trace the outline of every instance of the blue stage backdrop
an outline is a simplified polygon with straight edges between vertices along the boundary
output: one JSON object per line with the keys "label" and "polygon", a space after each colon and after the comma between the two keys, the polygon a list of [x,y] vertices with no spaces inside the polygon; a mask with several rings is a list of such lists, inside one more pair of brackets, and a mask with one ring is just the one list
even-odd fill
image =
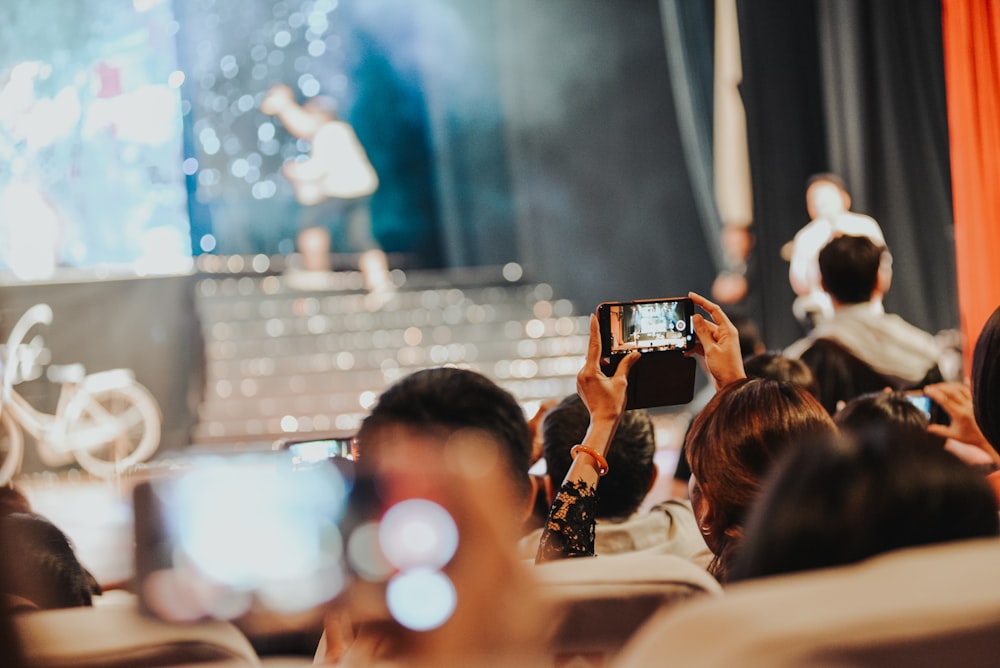
{"label": "blue stage backdrop", "polygon": [[295,234],[305,224],[291,187],[281,170],[283,162],[309,155],[310,144],[291,135],[281,120],[260,111],[267,91],[279,83],[290,86],[298,104],[319,103],[353,126],[381,181],[371,203],[374,235],[387,252],[411,254],[420,264],[434,266],[440,263],[426,104],[416,61],[406,52],[417,31],[419,3],[385,1],[374,15],[364,3],[333,0],[281,0],[274,2],[235,0],[174,0],[180,26],[178,42],[181,65],[188,76],[184,84],[185,158],[194,253],[287,253],[293,251]]}
{"label": "blue stage backdrop", "polygon": [[58,0],[5,0],[0,6],[0,270],[13,270],[18,278],[46,278],[56,266],[124,265],[145,272],[171,271],[190,263],[190,240],[182,164],[180,88],[184,75],[178,69],[175,45],[177,25],[169,3],[152,0],[90,0],[81,3]]}

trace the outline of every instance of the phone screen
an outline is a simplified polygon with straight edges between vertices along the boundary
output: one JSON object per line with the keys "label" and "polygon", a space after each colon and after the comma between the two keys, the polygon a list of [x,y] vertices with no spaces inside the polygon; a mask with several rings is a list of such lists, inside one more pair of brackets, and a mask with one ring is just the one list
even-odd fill
{"label": "phone screen", "polygon": [[350,528],[345,524],[350,498],[357,485],[352,462],[339,459],[296,468],[288,451],[198,458],[190,469],[174,476],[146,481],[135,487],[136,572],[140,599],[145,610],[168,620],[185,621],[209,617],[228,619],[239,617],[254,607],[281,613],[299,613],[319,606],[338,594],[348,577],[342,557]]}
{"label": "phone screen", "polygon": [[927,395],[915,393],[907,393],[906,398],[907,396],[908,401],[919,409],[930,419],[932,411],[932,401]]}
{"label": "phone screen", "polygon": [[293,442],[286,445],[283,449],[287,449],[291,455],[294,465],[308,465],[331,459],[341,458],[351,460],[356,459],[353,443],[353,437],[344,437],[342,438],[334,438]]}
{"label": "phone screen", "polygon": [[660,351],[688,351],[693,347],[695,339],[692,325],[693,303],[689,298],[673,298],[658,300],[643,300],[628,302],[604,303],[599,306],[598,313],[601,327],[603,356],[623,356],[634,351],[645,353]]}

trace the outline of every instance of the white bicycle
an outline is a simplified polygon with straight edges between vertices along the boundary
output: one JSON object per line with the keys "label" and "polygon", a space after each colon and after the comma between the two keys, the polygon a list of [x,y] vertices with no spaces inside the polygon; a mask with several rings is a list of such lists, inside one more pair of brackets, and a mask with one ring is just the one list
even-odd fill
{"label": "white bicycle", "polygon": [[[136,381],[130,369],[119,369],[87,374],[82,364],[48,365],[49,355],[39,334],[24,344],[31,327],[51,324],[53,313],[48,304],[37,304],[23,314],[11,331],[6,345],[0,347],[0,366],[3,376],[0,403],[0,485],[8,483],[21,469],[25,445],[24,432],[34,437],[41,460],[48,466],[63,466],[75,460],[88,472],[98,477],[110,477],[150,458],[159,446],[161,421],[158,405],[149,391]],[[17,384],[39,378],[47,365],[47,379],[61,384],[55,415],[38,410],[13,389]]]}

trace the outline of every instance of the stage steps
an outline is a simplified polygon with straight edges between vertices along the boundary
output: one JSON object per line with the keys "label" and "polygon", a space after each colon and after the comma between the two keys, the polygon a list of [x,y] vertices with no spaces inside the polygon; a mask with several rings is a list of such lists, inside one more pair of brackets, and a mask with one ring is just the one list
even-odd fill
{"label": "stage steps", "polygon": [[392,272],[397,289],[381,301],[364,293],[357,272],[339,272],[305,281],[291,275],[205,277],[196,285],[196,304],[205,341],[206,360],[204,392],[193,437],[194,444],[261,444],[300,433],[355,430],[381,391],[397,379],[419,369],[449,364],[481,372],[511,392],[531,416],[539,403],[575,392],[575,378],[586,356],[588,321],[568,300],[555,298],[549,284],[504,279],[520,273],[496,267],[471,270]]}

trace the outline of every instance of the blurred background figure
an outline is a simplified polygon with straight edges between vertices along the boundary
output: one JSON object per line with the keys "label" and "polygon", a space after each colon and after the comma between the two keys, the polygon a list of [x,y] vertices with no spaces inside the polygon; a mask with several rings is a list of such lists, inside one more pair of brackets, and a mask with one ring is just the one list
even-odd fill
{"label": "blurred background figure", "polygon": [[314,97],[302,105],[297,102],[293,91],[288,85],[280,84],[269,89],[260,106],[261,112],[277,117],[292,136],[310,144],[310,156],[286,162],[281,172],[293,187],[296,199],[303,208],[300,217],[301,230],[296,241],[307,271],[328,271],[330,247],[336,246],[338,251],[360,252],[359,265],[367,289],[372,292],[383,292],[391,289],[386,256],[372,235],[370,199],[379,186],[379,179],[352,126],[336,117],[336,104],[328,98]]}
{"label": "blurred background figure", "polygon": [[[879,224],[871,217],[850,211],[851,199],[844,182],[839,176],[829,173],[820,173],[812,176],[807,180],[806,201],[810,222],[797,232],[786,253],[789,260],[789,281],[797,296],[793,306],[794,315],[807,331],[833,315],[833,307],[829,297],[822,288],[818,264],[819,251],[833,238],[841,235],[864,236],[872,240],[876,245],[885,246],[885,239]],[[887,255],[880,270],[879,277],[880,293],[887,291],[891,277],[891,258]],[[881,296],[874,304],[881,309]]]}

